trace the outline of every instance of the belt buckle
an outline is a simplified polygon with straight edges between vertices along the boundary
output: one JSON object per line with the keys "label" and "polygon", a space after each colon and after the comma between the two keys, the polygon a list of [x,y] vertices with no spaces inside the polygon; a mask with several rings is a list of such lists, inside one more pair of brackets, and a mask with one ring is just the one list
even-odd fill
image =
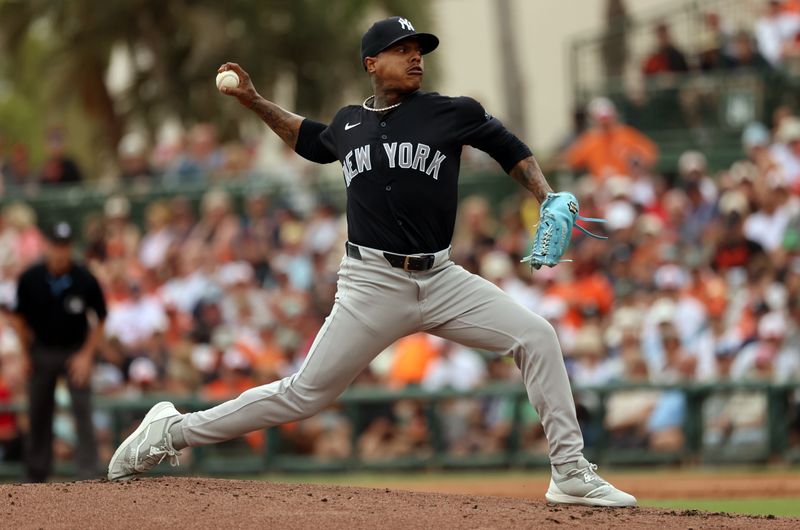
{"label": "belt buckle", "polygon": [[407,272],[422,272],[431,269],[433,265],[434,255],[405,255],[403,262],[403,270]]}

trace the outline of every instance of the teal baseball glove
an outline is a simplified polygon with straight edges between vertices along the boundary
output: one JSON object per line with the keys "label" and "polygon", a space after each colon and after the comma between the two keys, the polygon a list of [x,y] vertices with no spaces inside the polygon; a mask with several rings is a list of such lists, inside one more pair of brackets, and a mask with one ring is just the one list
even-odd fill
{"label": "teal baseball glove", "polygon": [[521,261],[531,264],[532,269],[539,269],[544,265],[552,267],[563,261],[572,261],[570,260],[561,260],[561,256],[565,253],[569,245],[572,230],[574,226],[590,236],[599,239],[607,239],[607,237],[594,234],[579,225],[574,225],[577,219],[590,222],[605,222],[605,219],[589,218],[579,216],[579,205],[575,196],[569,192],[547,193],[546,200],[540,205],[540,216],[531,253]]}

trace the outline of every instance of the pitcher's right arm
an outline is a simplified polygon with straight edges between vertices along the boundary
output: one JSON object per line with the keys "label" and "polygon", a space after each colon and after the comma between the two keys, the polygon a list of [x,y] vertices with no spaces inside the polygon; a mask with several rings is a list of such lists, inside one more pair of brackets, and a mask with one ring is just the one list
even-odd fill
{"label": "pitcher's right arm", "polygon": [[225,94],[236,98],[241,104],[254,112],[291,148],[295,148],[303,117],[285,110],[279,106],[264,98],[256,90],[248,73],[242,67],[236,63],[227,62],[219,68],[219,72],[230,70],[237,74],[240,81],[238,86],[232,88],[224,87],[220,90]]}
{"label": "pitcher's right arm", "polygon": [[225,94],[236,98],[241,104],[254,112],[290,147],[303,157],[311,161],[319,163],[329,163],[337,160],[329,133],[327,138],[323,136],[327,129],[327,125],[303,117],[288,111],[261,96],[256,90],[248,73],[236,63],[227,62],[219,68],[219,72],[230,70],[235,72],[239,77],[239,86],[231,88],[225,86],[220,90]]}

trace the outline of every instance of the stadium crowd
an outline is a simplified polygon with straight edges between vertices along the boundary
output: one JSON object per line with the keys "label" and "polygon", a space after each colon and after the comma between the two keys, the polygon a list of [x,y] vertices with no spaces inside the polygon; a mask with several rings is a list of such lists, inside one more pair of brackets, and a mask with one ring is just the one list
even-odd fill
{"label": "stadium crowd", "polygon": [[[538,205],[521,192],[495,210],[485,198],[476,195],[463,199],[453,245],[453,260],[496,283],[527,308],[546,317],[558,330],[571,379],[577,387],[621,382],[789,381],[800,376],[800,118],[781,111],[771,129],[754,122],[743,131],[743,159],[718,174],[711,173],[701,152],[688,151],[680,157],[676,182],[654,174],[637,149],[621,149],[613,174],[589,173],[572,185],[585,215],[604,217],[609,241],[594,241],[575,233],[568,264],[532,272],[518,261],[527,253]],[[300,365],[332,304],[345,235],[342,212],[322,201],[305,215],[266,195],[249,195],[238,213],[225,190],[213,188],[204,194],[197,215],[181,195],[148,204],[143,227],[131,221],[129,199],[117,194],[106,201],[103,219],[86,224],[81,253],[104,287],[110,309],[103,346],[93,375],[96,394],[134,398],[158,392],[221,401],[251,387],[289,375]],[[448,387],[467,390],[492,382],[516,382],[518,375],[512,363],[422,334],[402,339],[377,358],[355,383],[395,388],[414,385],[433,390]],[[672,450],[681,447],[686,404],[682,393],[634,390],[613,394],[607,405],[606,426],[620,445]],[[512,411],[509,401],[449,401],[445,422],[449,445],[455,452],[496,451],[506,442]],[[16,274],[39,257],[45,244],[32,209],[23,203],[8,204],[0,218],[0,295],[6,307],[13,307]],[[412,402],[401,402],[387,410],[375,410],[373,421],[359,427],[359,448],[366,457],[399,454],[427,445],[429,434],[422,408]],[[716,408],[707,443],[764,443],[765,397],[756,393],[708,402]],[[347,454],[351,426],[336,408],[285,430],[296,446],[326,456]],[[18,339],[6,321],[0,329],[0,400],[7,403],[23,393],[24,361]],[[600,99],[589,105],[594,127],[584,135],[599,135],[604,127],[621,127],[613,103]],[[8,414],[0,416],[0,439],[15,439],[20,424]],[[565,163],[593,165],[571,155],[585,142],[580,137],[564,155]],[[591,394],[577,393],[579,406],[589,415],[596,404]],[[530,443],[543,443],[530,414]],[[647,145],[650,163],[657,157],[656,147]]]}
{"label": "stadium crowd", "polygon": [[[747,381],[778,383],[800,380],[800,119],[793,108],[778,108],[769,124],[751,123],[742,132],[742,159],[722,171],[712,172],[703,153],[689,150],[681,156],[673,179],[654,171],[659,149],[642,133],[624,123],[612,101],[599,97],[587,107],[591,127],[572,140],[558,158],[562,167],[587,172],[569,187],[580,199],[582,215],[605,218],[608,241],[593,240],[575,232],[568,263],[532,272],[519,260],[528,252],[539,206],[522,191],[498,206],[478,195],[463,199],[451,250],[455,262],[499,285],[523,306],[549,319],[559,334],[581,417],[592,418],[598,396],[580,388],[624,382],[665,383]],[[108,198],[102,215],[86,221],[79,253],[102,283],[110,308],[103,344],[92,376],[95,394],[130,399],[164,393],[218,401],[293,373],[301,364],[332,305],[346,233],[343,215],[334,205],[313,196],[297,203],[262,194],[247,195],[240,209],[224,189],[210,187],[196,209],[180,194],[148,204],[142,225],[133,222],[130,203],[123,193]],[[392,405],[371,407],[355,426],[337,405],[313,418],[280,428],[284,450],[330,458],[350,456],[353,429],[361,458],[386,458],[431,450],[431,427],[420,403],[404,399]],[[521,384],[514,363],[420,333],[401,340],[379,355],[354,383],[381,387],[471,390],[490,383]],[[219,145],[213,127],[203,124],[192,129],[185,142],[148,149],[134,134],[125,138],[120,147],[121,180],[132,183],[157,179],[163,184],[214,183],[214,176],[244,174],[252,169],[253,150],[243,145]],[[679,390],[630,389],[613,393],[606,404],[605,424],[614,446],[676,451],[683,447],[687,397]],[[443,403],[443,430],[448,449],[455,454],[491,453],[507,446],[514,412],[512,401],[502,398],[449,400]],[[705,446],[711,448],[763,447],[766,442],[766,399],[763,393],[737,390],[705,401]],[[31,207],[16,201],[4,207],[0,216],[0,303],[13,308],[17,275],[41,255],[46,245]],[[80,168],[64,154],[63,131],[48,134],[49,158],[38,174],[28,166],[24,147],[12,147],[1,165],[5,190],[31,184],[30,175],[39,174],[41,183],[80,181]],[[12,328],[5,317],[0,320],[0,404],[12,403],[24,395],[25,357]],[[24,422],[14,414],[0,412],[0,460],[18,458]],[[791,52],[797,40],[782,40],[777,53],[766,40],[769,17],[757,25],[757,45],[763,60],[773,65]],[[525,407],[523,445],[541,451],[545,442],[532,407]],[[277,173],[287,184],[302,178],[303,165],[290,153]],[[666,39],[661,58],[649,59],[644,71],[654,74],[678,60]],[[61,455],[68,454],[75,436],[65,416],[56,423]],[[111,450],[109,417],[98,411],[95,420],[106,451]],[[466,150],[467,165],[487,167],[481,153]],[[264,441],[260,432],[241,441],[257,449]],[[728,40],[725,49],[744,50],[744,40]],[[800,16],[782,11],[781,29]],[[795,401],[795,432],[800,421]],[[593,443],[587,419],[587,443]]]}

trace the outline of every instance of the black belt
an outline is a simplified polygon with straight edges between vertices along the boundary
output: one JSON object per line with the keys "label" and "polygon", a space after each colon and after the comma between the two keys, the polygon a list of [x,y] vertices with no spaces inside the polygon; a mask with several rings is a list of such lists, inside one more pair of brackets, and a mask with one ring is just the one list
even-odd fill
{"label": "black belt", "polygon": [[[426,271],[433,268],[435,260],[435,254],[429,254],[405,255],[387,252],[383,252],[383,255],[389,264],[396,268],[400,268],[406,271]],[[347,256],[355,259],[362,260],[359,247],[349,242],[346,242],[346,252]]]}

